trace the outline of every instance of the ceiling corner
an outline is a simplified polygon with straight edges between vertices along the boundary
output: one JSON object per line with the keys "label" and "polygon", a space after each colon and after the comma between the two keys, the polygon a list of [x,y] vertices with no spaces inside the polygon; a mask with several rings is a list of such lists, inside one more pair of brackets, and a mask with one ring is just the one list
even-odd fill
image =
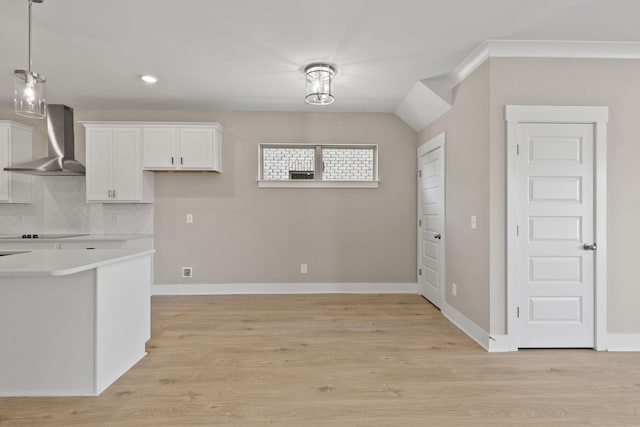
{"label": "ceiling corner", "polygon": [[434,121],[451,108],[451,88],[447,88],[447,81],[443,78],[437,78],[418,81],[404,99],[393,112],[396,115],[416,131],[419,132]]}

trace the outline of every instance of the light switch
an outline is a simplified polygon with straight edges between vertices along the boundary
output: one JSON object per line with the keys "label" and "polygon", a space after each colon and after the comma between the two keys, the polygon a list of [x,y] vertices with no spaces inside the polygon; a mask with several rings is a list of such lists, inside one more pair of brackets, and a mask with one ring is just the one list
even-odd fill
{"label": "light switch", "polygon": [[193,223],[193,214],[189,214],[191,213],[187,214],[186,215],[186,223]]}
{"label": "light switch", "polygon": [[471,229],[477,229],[477,217],[474,215],[475,216],[471,216]]}

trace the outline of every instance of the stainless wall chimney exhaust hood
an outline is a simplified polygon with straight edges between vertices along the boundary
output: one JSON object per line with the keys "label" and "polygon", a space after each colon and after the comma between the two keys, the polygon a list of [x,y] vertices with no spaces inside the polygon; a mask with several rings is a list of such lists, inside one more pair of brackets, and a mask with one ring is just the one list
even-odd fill
{"label": "stainless wall chimney exhaust hood", "polygon": [[13,165],[4,169],[6,171],[24,173],[35,175],[56,176],[72,176],[85,175],[85,166],[74,159],[74,134],[73,109],[65,105],[59,104],[48,104],[47,108],[48,157],[34,160],[25,163]]}

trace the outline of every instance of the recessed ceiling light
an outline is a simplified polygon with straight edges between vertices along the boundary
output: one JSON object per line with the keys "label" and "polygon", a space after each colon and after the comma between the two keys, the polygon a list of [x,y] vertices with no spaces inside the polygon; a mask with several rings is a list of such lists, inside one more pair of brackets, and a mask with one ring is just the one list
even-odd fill
{"label": "recessed ceiling light", "polygon": [[158,82],[158,78],[156,76],[150,75],[142,75],[141,78],[144,82],[151,84],[157,83]]}

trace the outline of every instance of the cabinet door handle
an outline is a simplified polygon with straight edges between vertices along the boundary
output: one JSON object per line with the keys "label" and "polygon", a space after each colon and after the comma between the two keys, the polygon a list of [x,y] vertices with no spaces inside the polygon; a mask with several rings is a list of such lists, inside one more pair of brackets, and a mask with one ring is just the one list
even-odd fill
{"label": "cabinet door handle", "polygon": [[180,164],[183,165],[183,157],[180,157]]}
{"label": "cabinet door handle", "polygon": [[117,194],[115,189],[114,191],[113,189],[113,197],[115,198],[117,197],[116,193]]}
{"label": "cabinet door handle", "polygon": [[108,190],[108,198],[112,198],[113,197],[112,194],[112,190]]}
{"label": "cabinet door handle", "polygon": [[171,160],[171,164],[174,165],[174,158],[172,155]]}

